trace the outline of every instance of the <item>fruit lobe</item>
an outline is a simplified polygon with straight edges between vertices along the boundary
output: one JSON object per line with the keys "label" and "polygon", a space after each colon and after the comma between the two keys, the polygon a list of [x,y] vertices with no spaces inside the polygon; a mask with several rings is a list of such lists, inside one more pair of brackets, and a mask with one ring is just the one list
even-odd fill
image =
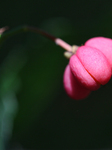
{"label": "fruit lobe", "polygon": [[111,70],[112,68],[112,39],[103,37],[96,37],[92,38],[86,41],[85,46],[89,46],[99,49],[107,58],[111,66]]}
{"label": "fruit lobe", "polygon": [[90,93],[91,91],[87,89],[83,86],[81,85],[77,79],[73,74],[71,70],[69,65],[67,65],[64,72],[63,81],[65,90],[69,96],[73,99],[78,100],[86,98]]}

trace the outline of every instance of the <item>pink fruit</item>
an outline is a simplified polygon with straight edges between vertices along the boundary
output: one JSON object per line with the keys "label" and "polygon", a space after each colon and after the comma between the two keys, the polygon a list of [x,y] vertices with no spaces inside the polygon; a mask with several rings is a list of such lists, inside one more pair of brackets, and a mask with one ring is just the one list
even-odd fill
{"label": "pink fruit", "polygon": [[68,95],[73,99],[77,100],[86,98],[90,93],[91,91],[87,89],[79,83],[79,82],[76,78],[71,71],[70,67],[68,64],[67,67],[65,69],[63,81],[64,83],[64,87]]}
{"label": "pink fruit", "polygon": [[100,86],[105,84],[110,80],[111,76],[111,67],[105,55],[100,51],[98,49],[87,46],[83,46],[79,47],[75,55],[73,55],[70,59],[70,60],[69,64],[72,71],[74,75],[78,80],[81,84],[90,90],[97,90]]}
{"label": "pink fruit", "polygon": [[99,49],[107,58],[111,66],[112,69],[112,39],[103,37],[96,37],[89,39],[85,44],[85,46],[89,46]]}

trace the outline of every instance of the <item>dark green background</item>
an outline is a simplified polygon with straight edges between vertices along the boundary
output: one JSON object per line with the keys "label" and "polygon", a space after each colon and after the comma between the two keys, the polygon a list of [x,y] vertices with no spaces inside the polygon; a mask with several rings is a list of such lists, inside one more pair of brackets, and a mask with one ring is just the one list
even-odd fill
{"label": "dark green background", "polygon": [[[46,39],[41,36],[34,33],[22,33],[8,39],[1,47],[1,59],[7,56],[13,50],[15,56],[19,54],[21,63],[21,59],[26,59],[25,63],[18,73],[18,75],[20,82],[20,88],[16,94],[18,102],[18,111],[14,121],[13,133],[8,146],[15,148],[20,147],[28,149],[78,149],[101,148],[112,148],[112,85],[111,81],[105,86],[100,88],[98,91],[92,92],[90,96],[85,100],[77,101],[70,99],[66,94],[63,88],[63,73],[68,61],[63,56],[64,50],[53,43],[53,42]],[[102,36],[112,38],[112,0],[55,0],[57,1],[51,0],[5,0],[0,2],[0,27],[7,26],[11,29],[17,26],[26,24],[38,27],[56,36],[61,38],[72,45],[75,44],[79,45],[84,44],[87,39],[97,36]],[[12,58],[11,60],[15,71],[16,65],[15,66]]]}

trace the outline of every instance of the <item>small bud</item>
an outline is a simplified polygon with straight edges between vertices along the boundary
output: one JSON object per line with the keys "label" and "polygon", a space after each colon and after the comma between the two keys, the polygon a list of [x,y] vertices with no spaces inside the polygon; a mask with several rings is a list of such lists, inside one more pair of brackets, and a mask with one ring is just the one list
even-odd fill
{"label": "small bud", "polygon": [[75,45],[72,46],[72,51],[75,55],[77,50],[78,50],[79,46]]}
{"label": "small bud", "polygon": [[65,53],[64,51],[64,55],[67,59],[71,59],[69,58],[74,54],[71,52],[66,51]]}
{"label": "small bud", "polygon": [[75,54],[79,47],[80,46],[74,45],[71,47],[71,52],[68,51],[64,52],[64,56],[68,59],[70,59],[70,57],[74,54]]}

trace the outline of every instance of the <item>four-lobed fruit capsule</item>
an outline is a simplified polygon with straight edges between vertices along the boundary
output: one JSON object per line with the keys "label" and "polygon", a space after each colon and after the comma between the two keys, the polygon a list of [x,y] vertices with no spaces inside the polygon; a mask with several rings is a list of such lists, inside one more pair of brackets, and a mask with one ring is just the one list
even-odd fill
{"label": "four-lobed fruit capsule", "polygon": [[[110,80],[112,71],[111,69],[112,67],[112,58],[111,60],[112,52],[112,40],[110,39],[105,38],[101,37],[96,37],[98,38],[93,38],[87,41],[84,46],[79,47],[76,53],[72,56],[71,57],[69,63],[69,69],[67,70],[71,70],[72,73],[72,77],[71,76],[71,75],[68,75],[68,78],[66,77],[67,75],[66,71],[67,69],[65,69],[64,78],[64,85],[65,89],[69,96],[73,98],[74,99],[82,99],[88,96],[90,92],[89,93],[86,91],[87,89],[91,91],[96,90],[101,86],[99,85],[103,85],[105,84]],[[77,86],[77,84],[73,82],[71,87],[70,85],[68,81],[68,80],[72,82],[73,80],[72,78],[80,84],[82,86]],[[83,94],[84,89],[86,89],[85,96],[83,96],[82,92]],[[67,82],[68,84],[70,86],[67,86]],[[76,90],[77,88],[78,87],[78,90]],[[80,89],[82,88],[83,86],[83,89]],[[70,89],[74,88],[73,89],[73,90]],[[98,44],[97,42],[98,39]],[[65,81],[66,78],[66,83]],[[100,45],[101,43],[101,47]],[[81,96],[82,93],[82,97]],[[107,54],[108,53],[110,54]],[[70,92],[71,91],[73,92]]]}

